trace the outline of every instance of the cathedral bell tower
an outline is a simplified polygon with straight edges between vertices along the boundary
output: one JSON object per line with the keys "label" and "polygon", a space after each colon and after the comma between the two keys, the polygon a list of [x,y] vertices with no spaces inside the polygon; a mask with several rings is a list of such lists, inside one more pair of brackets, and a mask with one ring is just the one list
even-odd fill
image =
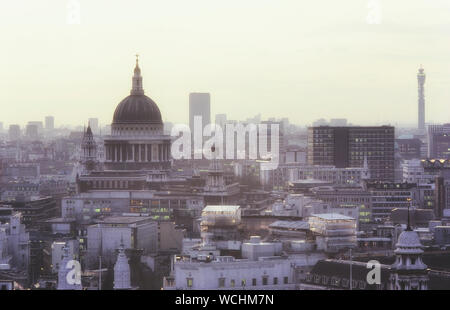
{"label": "cathedral bell tower", "polygon": [[86,172],[92,171],[96,168],[97,162],[97,145],[94,138],[90,125],[89,125],[84,133],[81,145],[81,156],[80,160],[83,167]]}
{"label": "cathedral bell tower", "polygon": [[422,262],[423,247],[418,236],[417,232],[413,231],[410,226],[409,207],[408,209],[408,222],[406,230],[401,233],[398,239],[395,252],[396,258],[395,263],[391,266],[392,272],[390,277],[391,287],[392,290],[428,290],[428,271],[427,266]]}

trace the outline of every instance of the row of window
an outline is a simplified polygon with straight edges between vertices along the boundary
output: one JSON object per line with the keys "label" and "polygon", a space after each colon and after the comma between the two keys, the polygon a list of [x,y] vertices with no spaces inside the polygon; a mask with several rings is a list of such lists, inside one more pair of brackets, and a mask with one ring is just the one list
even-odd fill
{"label": "row of window", "polygon": [[[269,285],[269,282],[271,282],[270,284],[274,285],[278,285],[281,284],[278,277],[274,277],[273,276],[272,281],[269,281],[269,277],[267,276],[263,276],[261,282],[262,286]],[[219,278],[218,281],[218,287],[221,288],[227,287],[227,279],[225,278]],[[235,288],[238,284],[235,279],[230,279],[229,283],[229,287]],[[192,286],[193,288],[193,283],[194,279],[192,278],[186,278],[187,283],[187,287],[191,288]],[[246,287],[247,285],[247,281],[246,279],[242,279],[239,284],[240,284],[240,287]],[[252,278],[251,285],[252,286],[257,286],[258,284],[257,278]],[[283,277],[283,284],[289,284],[289,278],[287,277]]]}

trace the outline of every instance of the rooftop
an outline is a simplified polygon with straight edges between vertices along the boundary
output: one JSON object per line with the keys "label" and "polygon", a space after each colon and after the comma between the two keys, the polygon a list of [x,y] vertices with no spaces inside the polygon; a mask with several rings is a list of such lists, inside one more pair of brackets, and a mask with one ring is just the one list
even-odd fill
{"label": "rooftop", "polygon": [[354,218],[336,213],[326,213],[322,214],[314,214],[310,215],[313,217],[317,217],[321,219],[328,220],[355,220]]}
{"label": "rooftop", "polygon": [[203,210],[203,212],[219,212],[223,211],[230,212],[236,212],[240,207],[241,206],[233,205],[207,205]]}
{"label": "rooftop", "polygon": [[100,222],[97,223],[108,224],[132,224],[137,223],[151,219],[150,217],[146,216],[112,216],[110,217],[106,217],[98,221]]}
{"label": "rooftop", "polygon": [[308,222],[300,221],[277,221],[269,225],[269,228],[280,228],[298,230],[308,230],[309,228],[309,224]]}

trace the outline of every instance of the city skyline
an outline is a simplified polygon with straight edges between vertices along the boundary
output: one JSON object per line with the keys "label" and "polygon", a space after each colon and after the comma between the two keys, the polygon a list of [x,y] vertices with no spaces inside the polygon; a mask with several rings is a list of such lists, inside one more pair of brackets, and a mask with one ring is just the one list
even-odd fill
{"label": "city skyline", "polygon": [[[80,2],[81,24],[68,25],[66,2],[49,0],[37,3],[30,1],[2,4],[2,24],[11,27],[4,39],[15,44],[6,44],[0,58],[4,69],[0,74],[5,83],[0,86],[0,100],[9,103],[3,112],[3,122],[23,124],[50,115],[55,116],[56,126],[60,124],[82,125],[88,117],[98,117],[101,124],[109,124],[112,118],[109,111],[129,91],[126,87],[134,54],[139,53],[147,92],[160,106],[166,121],[188,124],[188,97],[190,92],[207,92],[211,94],[211,115],[226,113],[229,119],[240,119],[261,113],[263,118],[288,116],[292,124],[307,125],[320,118],[346,117],[353,124],[414,124],[417,119],[417,70],[422,63],[428,76],[425,92],[427,123],[444,123],[450,121],[442,112],[450,98],[448,89],[450,64],[444,57],[450,52],[450,45],[446,37],[449,3],[435,0],[431,6],[422,0],[393,3],[382,2],[381,19],[378,24],[369,24],[366,19],[370,11],[365,1],[348,1],[344,4],[326,0],[326,5],[308,4],[308,13],[301,9],[303,4],[289,1],[281,3],[247,1],[243,4],[206,1],[160,3],[133,1],[121,4],[102,1]],[[223,27],[223,18],[233,16],[234,23]],[[403,11],[407,2],[408,14]],[[31,44],[34,53],[28,52]]]}
{"label": "city skyline", "polygon": [[0,118],[0,290],[14,290],[153,291],[150,298],[170,304],[202,306],[263,304],[281,306],[280,302],[312,290],[450,290],[450,118],[448,112],[450,73],[450,0],[349,0],[345,1],[251,0],[134,0],[124,1],[90,0],[21,0],[0,4],[0,25],[6,29],[0,56],[0,99],[3,103]]}

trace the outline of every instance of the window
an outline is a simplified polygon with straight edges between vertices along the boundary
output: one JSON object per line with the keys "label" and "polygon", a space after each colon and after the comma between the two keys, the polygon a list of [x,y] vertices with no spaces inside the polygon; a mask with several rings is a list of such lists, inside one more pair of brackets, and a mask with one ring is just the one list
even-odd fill
{"label": "window", "polygon": [[230,282],[230,286],[233,287],[235,287],[235,281],[233,278]]}
{"label": "window", "polygon": [[244,287],[246,286],[246,281],[247,280],[243,279],[241,281],[241,286]]}
{"label": "window", "polygon": [[221,288],[225,287],[225,278],[219,278],[219,288]]}
{"label": "window", "polygon": [[187,280],[187,286],[188,288],[192,288],[193,284],[193,280],[194,279],[190,278],[185,279]]}
{"label": "window", "polygon": [[257,284],[257,280],[258,279],[254,278],[252,280],[252,286],[256,286]]}
{"label": "window", "polygon": [[275,277],[273,279],[273,284],[276,285],[278,284],[278,279],[279,278]]}
{"label": "window", "polygon": [[267,285],[268,283],[268,277],[266,276],[265,275],[262,279],[262,283],[263,285]]}
{"label": "window", "polygon": [[288,277],[284,277],[284,284],[288,284]]}

